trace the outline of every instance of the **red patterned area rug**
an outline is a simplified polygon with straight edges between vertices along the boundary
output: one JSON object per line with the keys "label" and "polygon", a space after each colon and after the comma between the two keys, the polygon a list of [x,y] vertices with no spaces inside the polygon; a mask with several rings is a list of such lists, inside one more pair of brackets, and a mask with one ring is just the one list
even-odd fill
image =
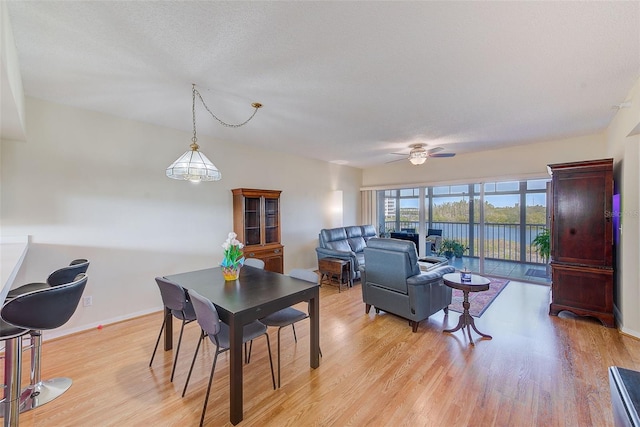
{"label": "red patterned area rug", "polygon": [[[489,290],[480,292],[470,292],[469,297],[470,307],[469,311],[472,316],[476,317],[480,317],[483,313],[506,286],[509,282],[509,280],[495,278],[489,277],[485,277],[490,280]],[[462,304],[463,300],[463,292],[457,289],[453,289],[452,303],[449,305],[449,309],[461,313],[463,310]]]}

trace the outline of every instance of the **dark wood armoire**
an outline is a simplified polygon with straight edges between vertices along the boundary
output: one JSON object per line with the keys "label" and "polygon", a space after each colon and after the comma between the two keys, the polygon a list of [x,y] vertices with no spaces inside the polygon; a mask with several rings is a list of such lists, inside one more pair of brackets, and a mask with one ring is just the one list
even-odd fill
{"label": "dark wood armoire", "polygon": [[615,327],[613,304],[613,230],[612,211],[613,189],[613,159],[608,159],[548,165],[552,176],[551,243],[551,259],[552,281],[550,315],[556,315],[561,311],[566,310],[580,316],[591,316],[597,318],[606,326]]}

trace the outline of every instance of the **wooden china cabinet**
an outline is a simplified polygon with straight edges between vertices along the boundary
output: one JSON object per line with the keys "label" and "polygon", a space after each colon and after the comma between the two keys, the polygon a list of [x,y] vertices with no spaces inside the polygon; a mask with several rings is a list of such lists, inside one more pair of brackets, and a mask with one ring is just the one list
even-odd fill
{"label": "wooden china cabinet", "polygon": [[280,190],[267,190],[240,188],[232,190],[233,196],[233,207],[234,231],[238,236],[238,240],[245,245],[244,254],[246,258],[257,258],[264,261],[266,270],[283,273],[283,246],[280,241],[281,237],[280,222]]}
{"label": "wooden china cabinet", "polygon": [[612,210],[613,188],[613,159],[548,165],[552,176],[551,257],[552,281],[552,294],[549,314],[556,315],[561,311],[566,310],[581,316],[591,316],[600,320],[605,326],[614,327],[615,323],[613,311],[613,231]]}

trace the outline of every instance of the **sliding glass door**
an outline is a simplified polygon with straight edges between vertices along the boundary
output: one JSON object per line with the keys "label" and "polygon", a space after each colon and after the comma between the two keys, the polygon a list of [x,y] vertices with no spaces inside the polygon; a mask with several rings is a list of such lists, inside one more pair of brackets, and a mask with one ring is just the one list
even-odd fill
{"label": "sliding glass door", "polygon": [[[534,180],[474,183],[417,188],[386,190],[378,192],[379,218],[383,219],[379,225],[380,234],[387,237],[402,238],[414,241],[420,256],[429,255],[430,247],[423,242],[432,229],[443,236],[440,251],[436,255],[452,257],[450,263],[458,268],[466,267],[481,274],[486,272],[501,276],[520,275],[530,272],[535,282],[543,276],[540,269],[545,270],[544,262],[532,247],[531,242],[547,227],[546,200],[546,187],[548,179]],[[459,249],[453,255],[448,249],[453,247]]]}

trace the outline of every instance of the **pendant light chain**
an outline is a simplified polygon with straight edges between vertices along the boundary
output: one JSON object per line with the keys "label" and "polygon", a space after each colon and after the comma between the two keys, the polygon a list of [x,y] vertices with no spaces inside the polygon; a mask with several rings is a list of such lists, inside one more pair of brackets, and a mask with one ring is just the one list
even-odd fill
{"label": "pendant light chain", "polygon": [[196,94],[205,108],[211,115],[215,119],[224,126],[235,128],[243,126],[251,120],[262,105],[259,103],[253,103],[254,112],[247,120],[239,124],[230,124],[223,121],[213,114],[204,101],[202,97],[195,87],[192,83],[192,113],[193,135],[190,150],[186,152],[174,162],[166,169],[166,176],[173,179],[182,180],[186,180],[194,182],[207,181],[219,181],[223,176],[213,163],[200,151],[197,142],[196,119],[195,102],[196,104]]}
{"label": "pendant light chain", "polygon": [[[194,107],[194,124],[195,122],[195,96],[197,95],[200,100],[205,108],[215,120],[216,120],[225,127],[236,128],[240,127],[244,125],[250,121],[256,114],[258,109],[263,106],[259,103],[253,103],[251,107],[254,107],[254,111],[248,119],[241,123],[237,124],[230,124],[225,122],[216,116],[209,108],[204,101],[200,93],[195,89],[195,85],[193,85]],[[194,138],[195,136],[195,123],[194,125]]]}
{"label": "pendant light chain", "polygon": [[198,147],[197,143],[196,126],[195,103],[195,95],[196,93],[195,84],[192,84],[192,108],[193,128],[192,147],[191,147],[193,150],[193,145],[195,145],[195,149],[199,148]]}

